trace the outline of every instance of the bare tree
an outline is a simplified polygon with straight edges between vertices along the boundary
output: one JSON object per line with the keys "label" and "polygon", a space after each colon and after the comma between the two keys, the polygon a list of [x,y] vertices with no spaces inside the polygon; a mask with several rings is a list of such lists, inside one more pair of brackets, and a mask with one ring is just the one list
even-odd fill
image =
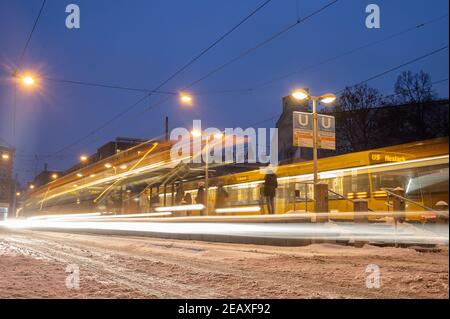
{"label": "bare tree", "polygon": [[418,139],[426,139],[433,135],[432,132],[429,132],[431,126],[426,124],[430,122],[430,117],[436,115],[429,112],[429,103],[426,103],[437,99],[437,94],[433,91],[431,79],[430,75],[423,71],[414,74],[410,71],[406,71],[399,75],[395,87],[395,91],[398,103],[412,105],[407,115],[407,122],[410,127],[412,133]]}
{"label": "bare tree", "polygon": [[371,146],[375,144],[378,137],[376,133],[377,127],[381,124],[376,120],[377,108],[384,105],[384,100],[382,94],[376,89],[368,86],[364,84],[345,88],[339,98],[337,105],[333,112],[336,117],[339,152],[358,151],[370,148]]}
{"label": "bare tree", "polygon": [[395,92],[398,103],[407,104],[418,104],[431,101],[436,98],[436,94],[433,90],[432,85],[431,78],[429,74],[422,71],[414,74],[410,71],[406,71],[398,76],[395,86]]}

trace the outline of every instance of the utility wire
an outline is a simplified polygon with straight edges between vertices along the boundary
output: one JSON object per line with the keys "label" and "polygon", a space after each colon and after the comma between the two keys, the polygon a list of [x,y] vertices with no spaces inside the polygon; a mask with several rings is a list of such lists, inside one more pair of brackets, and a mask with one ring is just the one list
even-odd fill
{"label": "utility wire", "polygon": [[[448,49],[448,45],[447,45],[440,48],[423,55],[411,60],[378,74],[371,77],[352,86],[354,86],[361,85],[378,78],[390,73],[394,71],[421,60],[431,56],[447,49]],[[343,89],[337,92],[337,94],[341,92],[346,89]]]}
{"label": "utility wire", "polygon": [[[231,89],[214,92],[206,92],[198,93],[195,95],[206,95],[220,93],[250,92],[266,86],[278,81],[302,72],[316,68],[369,47],[380,44],[386,41],[390,40],[419,29],[448,17],[448,13],[434,19],[419,23],[381,39],[368,43],[362,45],[314,64],[293,72],[290,72],[259,84],[251,88],[241,89]],[[165,95],[177,95],[179,92],[171,91],[153,91],[148,89],[125,86],[114,85],[102,83],[96,83],[84,81],[80,81],[43,77],[43,79],[54,82],[86,86],[105,88],[116,89],[120,90],[142,92]]]}
{"label": "utility wire", "polygon": [[82,81],[68,80],[62,79],[58,79],[46,77],[43,77],[43,79],[53,82],[69,84],[84,86],[95,87],[114,89],[121,90],[141,92],[144,92],[154,94],[172,95],[176,95],[179,93],[177,92],[162,91],[156,90],[152,90],[140,88],[127,87],[123,86],[105,84],[101,83],[97,83]]}
{"label": "utility wire", "polygon": [[[237,61],[241,59],[260,48],[287,32],[298,25],[304,22],[323,11],[334,4],[340,0],[335,0],[331,2],[313,12],[302,19],[299,20],[294,23],[289,25],[253,47],[245,51],[234,58],[214,69],[204,76],[188,85],[183,90],[189,89],[191,87],[197,84],[228,66]],[[144,109],[140,114],[140,115],[154,108],[163,104],[168,101],[171,97],[166,97]]]}
{"label": "utility wire", "polygon": [[[238,28],[247,21],[259,11],[271,2],[273,0],[266,0],[248,15],[237,24],[221,36],[209,46],[203,50],[186,64],[175,72],[160,84],[156,88],[150,91],[157,91],[175,77],[199,59],[209,51],[217,45]],[[88,134],[77,140],[69,145],[62,148],[53,154],[55,155],[60,153],[68,149],[94,134],[130,111],[142,102],[148,97],[152,95],[152,93],[146,93],[146,95],[141,98],[137,101],[129,106],[99,127],[95,129]]]}
{"label": "utility wire", "polygon": [[[241,59],[264,46],[280,36],[285,33],[302,23],[325,10],[340,0],[335,0],[330,2],[324,6],[313,12],[307,16],[287,26],[281,30],[277,32],[255,46],[243,52],[237,56],[217,67],[200,78],[194,81],[182,89],[184,90],[188,89],[203,81],[226,67]],[[152,105],[143,111],[145,112],[150,110],[157,106],[163,104],[158,102],[158,104]]]}
{"label": "utility wire", "polygon": [[18,68],[20,68],[27,50],[38,23],[41,16],[46,3],[46,0],[43,0],[42,4],[39,11],[38,15],[35,20],[33,27],[28,37],[25,45],[20,56],[18,63]]}
{"label": "utility wire", "polygon": [[205,75],[191,83],[185,88],[189,88],[201,82],[216,73],[228,66],[247,56],[248,55],[264,46],[285,33],[289,31],[300,24],[306,21],[325,10],[339,1],[340,0],[334,0],[303,18],[298,20],[294,23],[289,25],[253,47],[243,52],[230,60],[219,66]]}
{"label": "utility wire", "polygon": [[341,54],[328,58],[322,61],[299,70],[285,74],[257,85],[252,88],[235,90],[236,91],[244,91],[242,90],[253,91],[259,89],[278,81],[289,77],[302,72],[316,68],[329,63],[336,60],[372,46],[380,44],[386,41],[391,40],[398,37],[408,33],[419,29],[448,17],[448,14],[446,14],[426,22],[420,23],[396,33],[390,35],[382,39],[371,42],[354,48]]}
{"label": "utility wire", "polygon": [[[426,58],[438,53],[446,49],[448,49],[448,45],[435,50],[428,53],[394,67],[380,73],[367,79],[352,85],[346,87],[351,87],[359,85],[364,84],[370,81],[388,74],[392,72],[405,66],[409,65],[418,61]],[[250,127],[254,127],[255,126],[275,119],[279,117],[279,114],[278,114],[271,117],[257,122],[250,125]],[[432,85],[435,85],[443,82],[448,81],[448,77],[447,79],[443,79],[432,83]],[[337,92],[338,93],[342,93],[345,89],[345,88]]]}

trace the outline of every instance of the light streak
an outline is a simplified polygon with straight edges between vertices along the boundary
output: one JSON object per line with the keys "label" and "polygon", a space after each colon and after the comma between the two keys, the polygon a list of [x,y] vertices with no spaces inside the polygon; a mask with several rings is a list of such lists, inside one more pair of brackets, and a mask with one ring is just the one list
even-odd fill
{"label": "light streak", "polygon": [[[116,221],[112,222],[100,221],[65,221],[43,220],[12,220],[0,222],[0,226],[9,229],[24,229],[48,231],[62,231],[66,232],[81,231],[108,233],[120,232],[121,234],[136,235],[137,231],[141,235],[173,234],[200,235],[220,236],[285,239],[323,240],[362,241],[370,243],[389,243],[430,244],[448,245],[449,239],[449,225],[437,224],[415,225],[406,223],[400,224],[396,227],[392,224],[366,224],[344,223],[287,223],[247,222],[248,219],[232,217],[227,218],[218,215],[219,222],[162,222],[157,219],[153,222],[134,222]],[[246,222],[235,222],[240,219]]]}
{"label": "light streak", "polygon": [[204,209],[206,207],[202,204],[194,204],[190,205],[186,205],[172,206],[158,207],[154,209],[158,212],[171,211],[199,211]]}
{"label": "light streak", "polygon": [[[132,171],[152,152],[158,145],[159,144],[155,142],[151,148],[128,170],[128,172]],[[96,203],[106,192],[123,179],[123,177],[117,179],[108,187],[96,198],[95,198],[93,202]]]}
{"label": "light streak", "polygon": [[259,206],[248,206],[244,207],[233,207],[223,208],[219,208],[214,211],[217,213],[235,213],[254,212],[259,212],[261,211],[261,207]]}
{"label": "light streak", "polygon": [[81,217],[83,217],[98,216],[102,214],[98,212],[94,213],[89,213],[75,214],[55,215],[48,215],[36,216],[27,218],[27,220],[42,220],[66,218]]}

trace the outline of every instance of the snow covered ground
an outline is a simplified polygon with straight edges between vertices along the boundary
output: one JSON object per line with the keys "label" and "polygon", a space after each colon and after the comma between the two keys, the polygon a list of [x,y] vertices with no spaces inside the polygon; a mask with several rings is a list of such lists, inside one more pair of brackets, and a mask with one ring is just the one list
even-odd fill
{"label": "snow covered ground", "polygon": [[[22,230],[2,230],[0,232],[0,298],[448,298],[448,247],[441,247],[435,250],[419,251],[409,248],[384,248],[369,246],[358,248],[325,244],[300,247],[280,247],[213,243],[134,237],[57,233]],[[75,265],[79,270],[79,290],[67,286],[68,267],[73,270]],[[380,287],[367,288],[367,281],[371,282],[377,268],[380,272]]]}

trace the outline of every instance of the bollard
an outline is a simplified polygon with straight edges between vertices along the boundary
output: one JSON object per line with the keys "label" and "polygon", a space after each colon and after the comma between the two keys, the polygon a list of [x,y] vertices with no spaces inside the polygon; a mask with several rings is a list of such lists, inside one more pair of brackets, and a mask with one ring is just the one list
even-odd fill
{"label": "bollard", "polygon": [[[406,205],[405,200],[396,196],[394,196],[393,201],[393,208],[395,216],[394,219],[395,220],[401,223],[402,223],[406,220],[406,216],[405,212],[406,210]],[[398,187],[393,190],[393,192],[397,195],[403,197],[405,197],[405,192],[403,188],[399,187]]]}
{"label": "bollard", "polygon": [[[314,185],[315,210],[316,216],[316,222],[328,222],[328,214],[329,210],[328,203],[328,184],[326,183],[320,182]],[[317,215],[318,212],[319,215]]]}
{"label": "bollard", "polygon": [[369,222],[368,215],[368,201],[363,199],[357,199],[353,201],[354,211],[354,221],[357,223],[367,223]]}

